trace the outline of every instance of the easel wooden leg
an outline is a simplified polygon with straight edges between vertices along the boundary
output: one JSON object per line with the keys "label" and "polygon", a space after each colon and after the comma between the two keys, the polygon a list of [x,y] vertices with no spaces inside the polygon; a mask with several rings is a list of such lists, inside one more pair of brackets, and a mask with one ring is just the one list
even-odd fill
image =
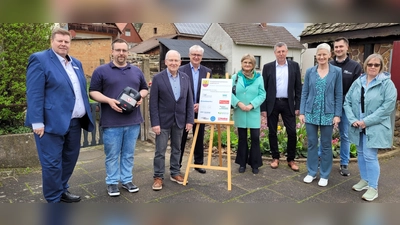
{"label": "easel wooden leg", "polygon": [[193,165],[192,163],[194,152],[194,150],[198,134],[199,129],[200,125],[196,126],[195,132],[193,137],[192,146],[190,151],[189,158],[187,163],[187,167],[185,173],[183,184],[185,186],[186,186],[190,169]]}
{"label": "easel wooden leg", "polygon": [[213,142],[214,130],[214,126],[216,125],[212,124],[211,123],[210,135],[209,146],[208,151],[208,155],[207,166],[211,166],[212,152]]}
{"label": "easel wooden leg", "polygon": [[230,144],[231,146],[230,137],[230,127],[231,126],[227,125],[227,170],[228,182],[228,189],[230,192],[231,188],[231,149]]}
{"label": "easel wooden leg", "polygon": [[222,153],[221,138],[221,131],[220,124],[217,124],[218,132],[218,143],[219,159],[219,166],[222,166]]}

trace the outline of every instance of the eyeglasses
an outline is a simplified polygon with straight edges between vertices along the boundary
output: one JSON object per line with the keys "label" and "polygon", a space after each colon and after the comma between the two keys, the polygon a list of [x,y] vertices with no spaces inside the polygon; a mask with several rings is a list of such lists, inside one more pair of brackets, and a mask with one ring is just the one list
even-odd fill
{"label": "eyeglasses", "polygon": [[123,53],[127,53],[127,50],[125,49],[112,49],[117,52],[121,52],[122,50]]}
{"label": "eyeglasses", "polygon": [[376,68],[381,66],[381,64],[376,64],[378,63],[374,64],[371,63],[367,64],[367,67],[374,67],[372,66],[376,67]]}
{"label": "eyeglasses", "polygon": [[204,55],[200,54],[192,54],[194,53],[190,54],[195,57],[202,57]]}

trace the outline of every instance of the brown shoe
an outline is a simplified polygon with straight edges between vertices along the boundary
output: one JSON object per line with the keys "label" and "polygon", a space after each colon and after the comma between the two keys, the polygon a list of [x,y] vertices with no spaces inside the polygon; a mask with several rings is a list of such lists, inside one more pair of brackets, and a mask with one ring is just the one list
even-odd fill
{"label": "brown shoe", "polygon": [[183,184],[184,178],[179,174],[175,176],[170,176],[170,180],[175,182],[179,184]]}
{"label": "brown shoe", "polygon": [[152,186],[152,189],[156,191],[161,190],[162,188],[163,182],[162,178],[158,177],[156,177],[155,179],[154,177],[154,182]]}
{"label": "brown shoe", "polygon": [[295,161],[290,161],[289,163],[288,161],[288,166],[294,171],[298,172],[299,171],[299,167],[296,165]]}
{"label": "brown shoe", "polygon": [[273,159],[272,163],[270,164],[271,168],[275,169],[278,168],[279,164],[279,159]]}

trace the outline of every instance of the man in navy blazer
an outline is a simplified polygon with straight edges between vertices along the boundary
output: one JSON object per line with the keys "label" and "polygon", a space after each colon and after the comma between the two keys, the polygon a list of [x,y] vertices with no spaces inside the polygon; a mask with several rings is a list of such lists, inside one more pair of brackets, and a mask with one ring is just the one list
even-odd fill
{"label": "man in navy blazer", "polygon": [[69,186],[68,181],[72,174],[78,158],[80,149],[81,131],[82,128],[89,131],[93,130],[94,126],[89,103],[86,87],[86,81],[81,62],[74,58],[68,55],[71,42],[71,36],[69,31],[59,28],[52,30],[51,41],[51,48],[44,51],[35,53],[30,56],[27,68],[27,76],[26,80],[27,94],[27,112],[25,125],[33,128],[38,154],[42,169],[43,194],[48,203],[62,202],[77,202],[81,200],[79,196],[73,194],[68,191]]}
{"label": "man in navy blazer", "polygon": [[274,47],[274,52],[276,57],[275,61],[265,64],[262,72],[264,80],[264,84],[266,92],[266,99],[261,107],[262,116],[267,117],[267,121],[269,132],[270,147],[273,160],[270,166],[275,170],[279,165],[279,161],[280,155],[278,147],[277,132],[277,126],[280,113],[288,136],[287,151],[287,162],[289,167],[294,171],[299,171],[299,167],[295,163],[296,145],[297,141],[296,134],[296,115],[299,115],[300,100],[302,87],[299,63],[286,59],[288,51],[287,45],[282,42],[278,42]]}
{"label": "man in navy blazer", "polygon": [[162,189],[165,169],[165,154],[169,137],[171,138],[170,175],[170,180],[183,185],[183,178],[180,172],[180,167],[179,163],[180,155],[180,148],[183,130],[189,131],[192,127],[194,122],[193,101],[192,91],[190,85],[189,77],[185,73],[178,71],[181,61],[180,53],[172,49],[166,53],[165,62],[167,68],[154,76],[150,91],[150,98],[149,102],[150,108],[150,117],[152,129],[156,136],[156,147],[154,161],[154,181],[152,189],[157,191]]}
{"label": "man in navy blazer", "polygon": [[[201,80],[207,77],[207,73],[210,73],[211,78],[211,69],[208,68],[200,64],[203,56],[204,50],[201,46],[197,45],[193,45],[189,50],[190,63],[180,67],[179,70],[187,74],[189,77],[192,91],[194,107],[194,118],[196,119],[198,115],[201,85]],[[198,135],[196,140],[196,144],[194,150],[194,164],[202,165],[204,157],[204,134],[205,124],[200,124]],[[184,131],[182,137],[181,147],[180,166],[182,166],[182,160],[185,150],[186,141],[187,141],[188,132]],[[195,170],[202,174],[206,173],[206,170],[202,168],[195,168]],[[192,130],[193,134],[194,134],[197,125],[195,123]]]}

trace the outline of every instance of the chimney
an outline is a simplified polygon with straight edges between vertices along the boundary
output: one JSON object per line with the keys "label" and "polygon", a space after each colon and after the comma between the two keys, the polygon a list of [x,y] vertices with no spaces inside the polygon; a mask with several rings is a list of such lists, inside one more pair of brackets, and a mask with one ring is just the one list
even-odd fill
{"label": "chimney", "polygon": [[262,28],[266,28],[267,27],[267,23],[260,23],[260,25]]}

